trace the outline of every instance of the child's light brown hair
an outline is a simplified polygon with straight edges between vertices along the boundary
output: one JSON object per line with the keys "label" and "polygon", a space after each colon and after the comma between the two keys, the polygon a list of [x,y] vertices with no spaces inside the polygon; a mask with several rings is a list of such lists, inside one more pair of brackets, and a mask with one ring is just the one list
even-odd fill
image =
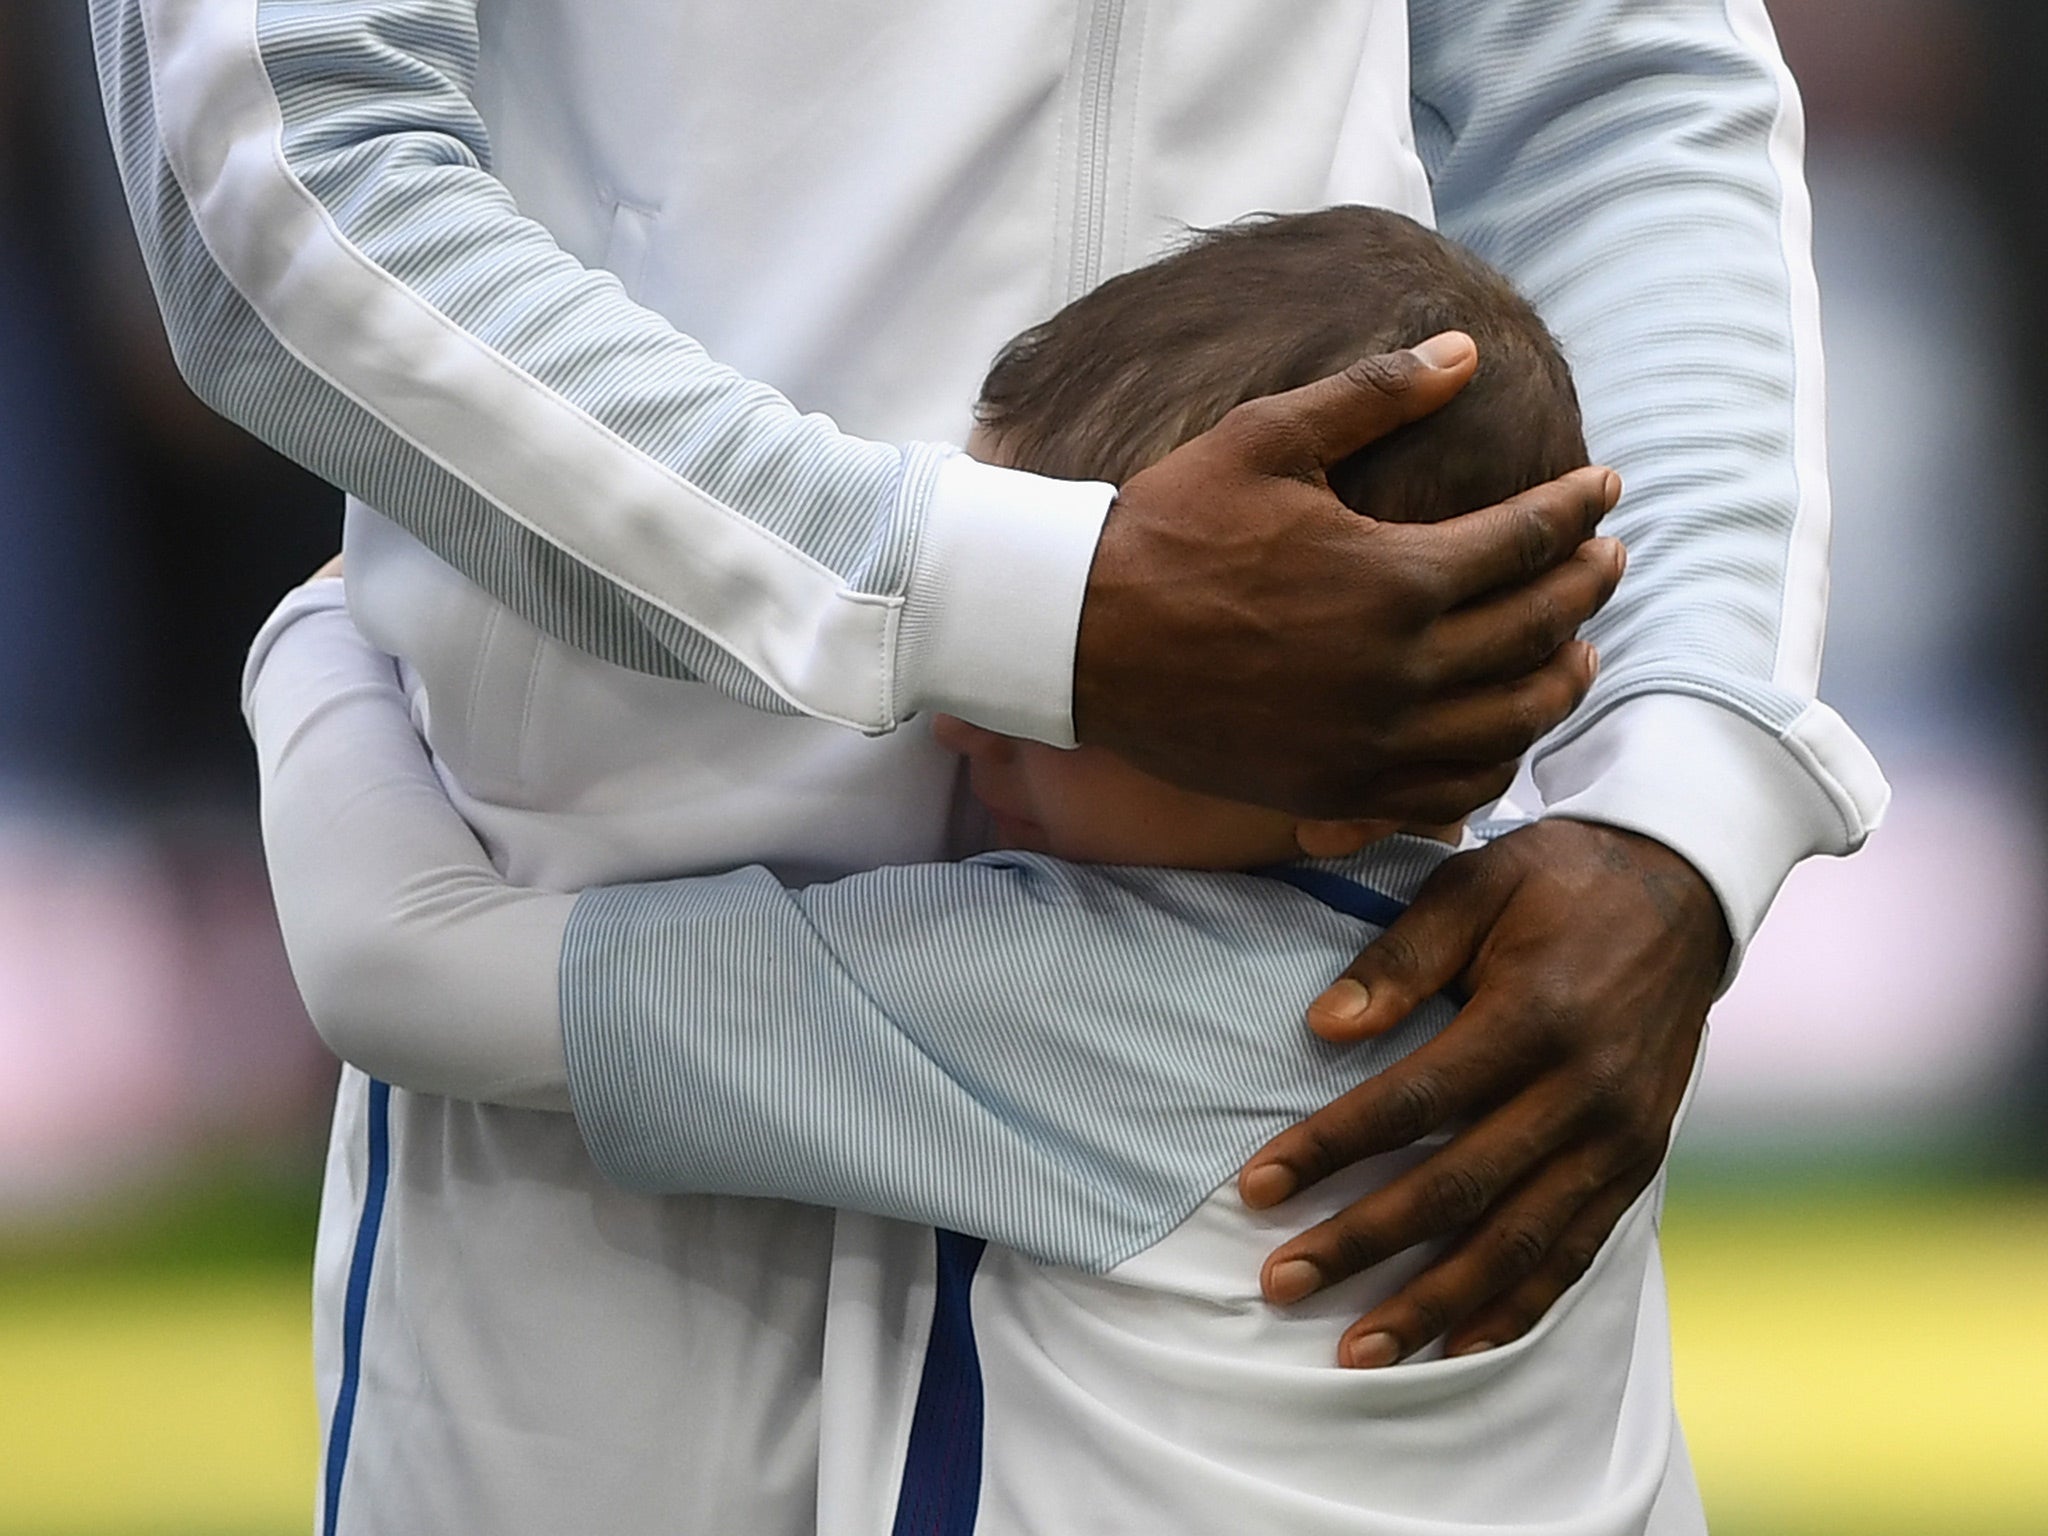
{"label": "child's light brown hair", "polygon": [[1237,403],[1312,383],[1365,356],[1398,350],[1450,329],[1471,334],[1480,352],[1476,377],[1448,406],[1355,454],[1329,471],[1331,488],[1353,510],[1390,521],[1434,521],[1498,502],[1587,463],[1579,409],[1568,366],[1543,321],[1503,276],[1470,252],[1412,220],[1384,210],[1344,205],[1302,214],[1257,216],[1201,233],[1161,260],[1109,280],[1006,345],[987,375],[975,413],[1014,466],[1057,477],[1122,482],[1217,423]]}

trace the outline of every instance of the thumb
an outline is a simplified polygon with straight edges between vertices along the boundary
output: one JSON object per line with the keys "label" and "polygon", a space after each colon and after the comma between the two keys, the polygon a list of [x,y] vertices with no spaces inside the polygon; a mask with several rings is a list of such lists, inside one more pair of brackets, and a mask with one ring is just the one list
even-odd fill
{"label": "thumb", "polygon": [[1382,1035],[1403,1021],[1416,1006],[1451,987],[1472,962],[1505,906],[1507,893],[1500,882],[1487,878],[1481,864],[1483,852],[1451,858],[1433,875],[1411,905],[1307,1009],[1307,1023],[1314,1034],[1333,1043],[1349,1043]]}
{"label": "thumb", "polygon": [[1297,443],[1304,434],[1320,469],[1329,467],[1400,427],[1440,409],[1472,379],[1479,361],[1476,345],[1465,333],[1453,331],[1430,338],[1411,349],[1361,358],[1338,373],[1256,404],[1268,413],[1290,420]]}

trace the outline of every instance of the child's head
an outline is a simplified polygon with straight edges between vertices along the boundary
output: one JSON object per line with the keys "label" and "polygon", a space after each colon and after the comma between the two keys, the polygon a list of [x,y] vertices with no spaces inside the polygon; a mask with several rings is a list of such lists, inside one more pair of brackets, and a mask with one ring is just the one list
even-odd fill
{"label": "child's head", "polygon": [[[1219,421],[1236,404],[1314,382],[1365,356],[1398,350],[1449,329],[1471,334],[1480,352],[1476,377],[1449,405],[1333,466],[1330,486],[1352,510],[1387,521],[1436,521],[1498,502],[1586,463],[1579,411],[1567,364],[1541,320],[1503,277],[1472,254],[1414,222],[1384,210],[1340,207],[1305,214],[1254,218],[1198,235],[1165,259],[1110,280],[1008,344],[984,381],[971,449],[984,458],[1055,477],[1122,482]],[[969,758],[976,793],[996,815],[999,841],[1082,860],[1222,868],[1349,852],[1392,829],[1385,823],[1313,822],[1184,790],[1142,773],[1099,747],[1064,751],[1002,737],[942,717],[939,739]]]}
{"label": "child's head", "polygon": [[1500,273],[1443,236],[1391,211],[1345,205],[1303,214],[1257,217],[1193,236],[1181,249],[1154,263],[1113,278],[1007,344],[990,369],[976,407],[977,441],[1010,466],[1060,478],[1122,482],[1213,426],[1236,404],[1310,384],[1362,357],[1396,351],[1448,330],[1467,332],[1479,347],[1477,375],[1448,406],[1345,459],[1328,473],[1332,488],[1352,510],[1387,521],[1436,521],[1496,503],[1588,462],[1569,366],[1541,319]]}

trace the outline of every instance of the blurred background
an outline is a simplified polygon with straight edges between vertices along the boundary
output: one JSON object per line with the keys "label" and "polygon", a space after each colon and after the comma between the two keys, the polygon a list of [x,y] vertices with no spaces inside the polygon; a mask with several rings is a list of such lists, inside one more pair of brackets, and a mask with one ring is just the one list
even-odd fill
{"label": "blurred background", "polygon": [[[2048,883],[2042,803],[2048,722],[2043,405],[2048,386],[2048,7],[2035,0],[1771,0],[1783,43],[1805,87],[1830,366],[1837,526],[1826,692],[1885,762],[1897,794],[1890,824],[1862,857],[1800,870],[1714,1023],[1708,1072],[1680,1153],[1666,1223],[1680,1397],[1710,1513],[1721,1536],[2037,1536],[2048,1529]],[[173,372],[118,195],[77,0],[8,0],[0,10],[0,1536],[303,1532],[311,1519],[315,1452],[306,1291],[320,1152],[334,1069],[300,1014],[268,910],[236,684],[243,646],[276,597],[336,547],[340,500],[195,404]]]}

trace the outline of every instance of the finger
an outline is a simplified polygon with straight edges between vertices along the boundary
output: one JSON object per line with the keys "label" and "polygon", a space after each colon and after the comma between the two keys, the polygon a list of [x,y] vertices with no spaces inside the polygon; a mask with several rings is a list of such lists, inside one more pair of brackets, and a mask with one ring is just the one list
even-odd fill
{"label": "finger", "polygon": [[1517,775],[1519,763],[1512,758],[1479,768],[1465,762],[1423,762],[1384,771],[1372,780],[1364,793],[1368,804],[1377,817],[1392,819],[1399,824],[1440,826],[1455,822],[1506,794]]}
{"label": "finger", "polygon": [[[1573,1232],[1582,1213],[1600,1196],[1611,1170],[1597,1149],[1582,1148],[1545,1166],[1485,1217],[1450,1251],[1349,1327],[1339,1344],[1339,1362],[1356,1368],[1390,1364],[1447,1335],[1446,1353],[1475,1352],[1471,1346],[1496,1346],[1519,1336],[1474,1329],[1476,1320],[1496,1321],[1487,1307],[1540,1273],[1551,1263],[1565,1234]],[[1523,1326],[1523,1332],[1542,1314],[1540,1309]]]}
{"label": "finger", "polygon": [[1626,567],[1625,550],[1617,539],[1590,539],[1563,562],[1523,588],[1488,598],[1440,617],[1430,627],[1419,667],[1423,684],[1444,689],[1519,677],[1534,671],[1577,635],[1582,626],[1605,606],[1620,583]]}
{"label": "finger", "polygon": [[[1411,349],[1359,359],[1340,372],[1299,388],[1249,403],[1232,414],[1244,421],[1270,428],[1267,438],[1288,462],[1270,461],[1268,468],[1294,475],[1328,467],[1392,431],[1441,408],[1469,382],[1477,367],[1477,348],[1468,335],[1448,331]],[[1312,462],[1290,462],[1305,452]]]}
{"label": "finger", "polygon": [[1590,467],[1535,488],[1501,504],[1435,524],[1409,524],[1402,527],[1435,554],[1439,611],[1446,611],[1503,588],[1525,585],[1564,560],[1593,534],[1599,522],[1620,498],[1620,480],[1610,468]]}
{"label": "finger", "polygon": [[1443,702],[1416,708],[1387,738],[1387,750],[1396,757],[1439,763],[1465,763],[1491,767],[1516,761],[1575,710],[1591,688],[1598,669],[1597,654],[1587,642],[1569,641],[1535,672],[1508,682],[1494,684]]}
{"label": "finger", "polygon": [[[1264,1265],[1263,1280],[1269,1300],[1290,1303],[1419,1244],[1454,1236],[1481,1221],[1542,1162],[1568,1143],[1578,1129],[1575,1106],[1569,1095],[1541,1088],[1519,1096],[1394,1180],[1274,1250]],[[1451,1266],[1435,1283],[1443,1295],[1466,1295],[1483,1262],[1508,1261],[1483,1246],[1479,1256]],[[1514,1228],[1518,1240],[1534,1219],[1520,1212]],[[1476,1305],[1486,1293],[1472,1292],[1469,1305]],[[1535,1267],[1533,1259],[1513,1279]],[[1454,1282],[1465,1289],[1441,1291]]]}
{"label": "finger", "polygon": [[1276,1136],[1248,1160],[1239,1178],[1240,1194],[1252,1209],[1269,1207],[1355,1163],[1413,1143],[1442,1129],[1449,1121],[1506,1098],[1506,1089],[1532,1077],[1538,1064],[1530,1036],[1507,1028],[1508,1020],[1495,1020],[1500,1008],[1482,998],[1469,1005],[1445,1031],[1407,1057]]}
{"label": "finger", "polygon": [[1582,1205],[1530,1274],[1511,1287],[1485,1301],[1451,1331],[1446,1341],[1447,1354],[1467,1354],[1508,1343],[1528,1332],[1589,1269],[1619,1222],[1655,1176],[1660,1163],[1652,1162],[1633,1168],[1603,1186]]}
{"label": "finger", "polygon": [[[1506,904],[1511,887],[1489,876],[1485,859],[1468,855],[1450,858],[1431,877],[1405,911],[1309,1007],[1307,1021],[1313,1033],[1335,1043],[1349,1043],[1383,1034],[1406,1018],[1421,1003],[1448,988],[1466,970]],[[1415,1070],[1418,1056],[1427,1067],[1430,1045],[1389,1071]],[[1353,1091],[1359,1093],[1388,1083],[1387,1073]]]}

